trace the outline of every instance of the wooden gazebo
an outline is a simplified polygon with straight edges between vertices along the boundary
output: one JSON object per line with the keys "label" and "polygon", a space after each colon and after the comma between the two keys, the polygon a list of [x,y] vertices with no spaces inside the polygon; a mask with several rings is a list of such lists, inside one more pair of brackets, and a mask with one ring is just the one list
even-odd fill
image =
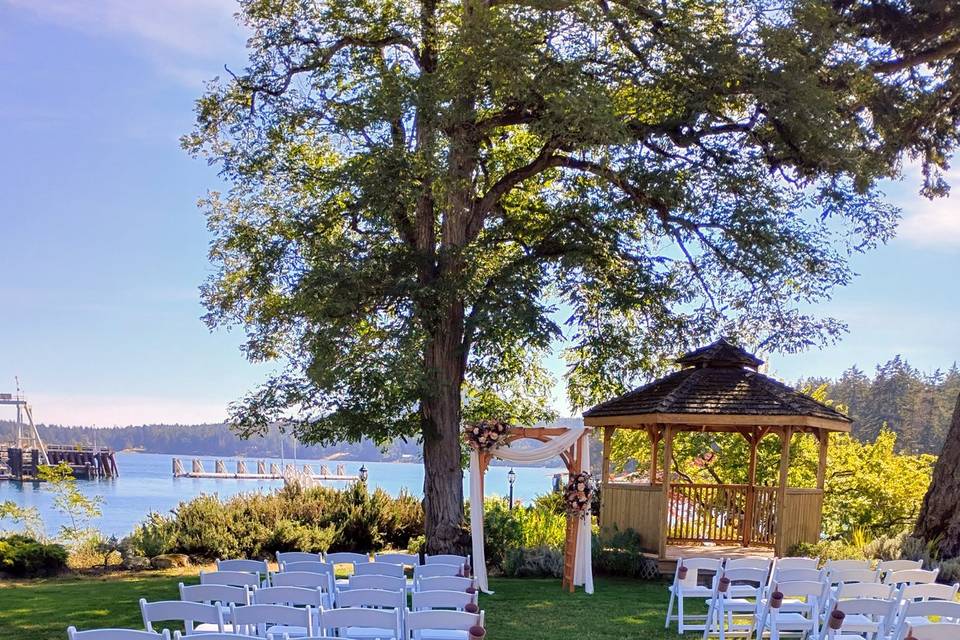
{"label": "wooden gazebo", "polygon": [[[828,437],[831,431],[849,432],[851,420],[832,408],[757,371],[762,360],[723,339],[680,357],[680,370],[585,411],[584,424],[605,430],[603,442],[601,528],[634,529],[649,549],[663,559],[682,557],[691,545],[711,545],[715,549],[768,548],[780,556],[795,542],[816,542],[820,531]],[[670,471],[674,435],[681,432],[737,433],[747,440],[750,453],[745,461],[747,484],[693,484],[676,481]],[[645,430],[650,438],[652,457],[647,483],[613,482],[610,473],[611,438],[616,429]],[[809,433],[819,440],[819,457],[815,487],[789,487],[790,441],[794,433]],[[757,446],[768,434],[781,438],[778,484],[757,486]]]}

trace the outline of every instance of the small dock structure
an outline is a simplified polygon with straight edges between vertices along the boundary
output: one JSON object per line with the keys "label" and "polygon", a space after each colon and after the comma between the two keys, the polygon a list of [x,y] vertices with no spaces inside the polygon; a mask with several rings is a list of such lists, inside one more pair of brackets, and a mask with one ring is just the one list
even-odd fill
{"label": "small dock structure", "polygon": [[0,448],[0,479],[19,481],[35,481],[39,479],[39,467],[46,465],[68,464],[75,478],[84,479],[115,478],[119,473],[113,449],[82,444],[72,445],[45,444],[41,438],[34,422],[32,407],[18,390],[16,394],[0,393],[0,406],[11,406],[16,409],[16,441]]}
{"label": "small dock structure", "polygon": [[326,464],[320,465],[318,472],[311,464],[303,464],[299,469],[295,463],[280,463],[257,460],[255,473],[249,469],[246,460],[237,460],[232,471],[228,469],[226,462],[220,458],[213,461],[214,471],[207,470],[202,459],[194,458],[190,460],[190,468],[188,472],[181,458],[172,458],[172,472],[174,478],[200,478],[254,480],[284,480],[289,482],[293,479],[300,481],[358,481],[362,479],[360,475],[347,474],[344,465],[338,464],[333,473]]}

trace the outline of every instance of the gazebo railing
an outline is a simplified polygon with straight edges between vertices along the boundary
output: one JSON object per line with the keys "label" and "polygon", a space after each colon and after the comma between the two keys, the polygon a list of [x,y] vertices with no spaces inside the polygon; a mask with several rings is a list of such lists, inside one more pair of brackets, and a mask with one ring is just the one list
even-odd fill
{"label": "gazebo railing", "polygon": [[670,486],[668,509],[667,544],[700,543],[774,545],[775,536],[776,487],[751,487],[746,485],[690,484],[677,483]]}

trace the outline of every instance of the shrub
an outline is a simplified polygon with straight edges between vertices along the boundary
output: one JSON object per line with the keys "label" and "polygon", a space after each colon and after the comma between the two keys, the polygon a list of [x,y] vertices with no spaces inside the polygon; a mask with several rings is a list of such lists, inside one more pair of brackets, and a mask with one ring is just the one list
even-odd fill
{"label": "shrub", "polygon": [[76,533],[74,542],[68,548],[68,566],[72,569],[78,569],[107,568],[112,565],[119,565],[122,561],[120,541],[114,536],[105,539],[98,531],[89,530],[80,535],[81,531]]}
{"label": "shrub", "polygon": [[659,578],[659,567],[656,560],[643,554],[642,538],[630,528],[624,531],[615,529],[603,536],[597,535],[593,536],[592,545],[593,567],[596,572],[611,575],[623,576],[648,580]]}
{"label": "shrub", "polygon": [[904,545],[908,537],[906,533],[901,534],[890,536],[880,536],[865,544],[863,548],[864,557],[873,558],[880,560],[890,560],[904,558]]}
{"label": "shrub", "polygon": [[282,520],[277,523],[271,543],[271,548],[275,551],[286,551],[327,552],[338,532],[334,526],[320,527],[307,525],[291,520]]}
{"label": "shrub", "polygon": [[787,556],[817,557],[823,564],[826,560],[847,559],[865,559],[863,549],[842,540],[828,540],[815,543],[799,543],[791,546],[787,551]]}
{"label": "shrub", "polygon": [[521,546],[522,540],[522,528],[519,520],[516,516],[516,511],[510,511],[507,501],[501,498],[492,498],[485,501],[484,528],[486,560],[489,568],[502,568],[508,550]]}
{"label": "shrub", "polygon": [[156,512],[150,512],[145,522],[141,523],[125,541],[130,552],[134,555],[153,557],[171,552],[176,544],[176,531],[172,520]]}
{"label": "shrub", "polygon": [[556,549],[545,547],[537,548],[519,548],[508,551],[504,565],[504,574],[513,577],[551,577],[558,578],[563,576],[563,554]]}
{"label": "shrub", "polygon": [[936,579],[940,582],[948,584],[952,584],[960,582],[960,558],[953,558],[944,560],[939,563],[939,573]]}
{"label": "shrub", "polygon": [[12,535],[0,539],[0,569],[17,577],[31,577],[55,575],[66,568],[68,553],[65,547],[59,544],[47,544],[41,543],[30,537],[21,535]]}

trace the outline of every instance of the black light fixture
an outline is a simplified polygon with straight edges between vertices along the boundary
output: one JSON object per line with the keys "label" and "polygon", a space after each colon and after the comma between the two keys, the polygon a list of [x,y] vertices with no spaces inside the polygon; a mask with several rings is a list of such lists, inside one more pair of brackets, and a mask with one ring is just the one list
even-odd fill
{"label": "black light fixture", "polygon": [[366,483],[368,478],[368,471],[364,464],[359,468],[359,478],[361,482]]}
{"label": "black light fixture", "polygon": [[509,508],[512,512],[513,509],[514,499],[513,493],[514,489],[514,484],[516,480],[516,475],[515,471],[511,468],[508,473],[509,493]]}

